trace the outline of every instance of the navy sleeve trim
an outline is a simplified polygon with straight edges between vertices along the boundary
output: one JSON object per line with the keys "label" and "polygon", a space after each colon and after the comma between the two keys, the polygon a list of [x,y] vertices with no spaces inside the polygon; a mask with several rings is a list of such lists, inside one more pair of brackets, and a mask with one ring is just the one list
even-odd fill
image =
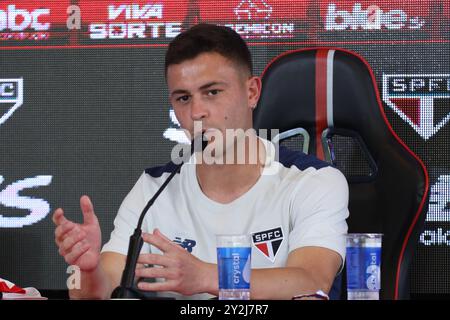
{"label": "navy sleeve trim", "polygon": [[310,167],[312,167],[316,169],[320,169],[326,167],[331,166],[329,163],[321,160],[312,155],[309,155],[302,152],[296,151],[291,150],[283,146],[279,146],[279,162],[284,166],[289,168],[294,165],[300,170],[304,170]]}
{"label": "navy sleeve trim", "polygon": [[[153,167],[145,169],[145,173],[148,174],[154,178],[158,178],[162,176],[164,172],[165,173],[171,173],[176,169],[177,165],[176,165],[172,162],[170,162],[166,164],[161,166]],[[179,174],[179,173],[180,172],[176,173]]]}

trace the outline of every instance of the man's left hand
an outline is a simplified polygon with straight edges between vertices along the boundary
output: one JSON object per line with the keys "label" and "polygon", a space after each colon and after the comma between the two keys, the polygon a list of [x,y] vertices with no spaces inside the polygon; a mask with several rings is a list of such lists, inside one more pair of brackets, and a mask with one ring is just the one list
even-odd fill
{"label": "man's left hand", "polygon": [[147,243],[161,250],[164,254],[141,254],[137,263],[144,264],[153,265],[153,267],[144,268],[136,270],[136,276],[146,278],[163,278],[165,281],[151,283],[141,282],[137,285],[139,289],[147,291],[173,291],[185,295],[208,292],[207,287],[215,280],[211,276],[217,273],[215,266],[204,262],[197,258],[177,244],[173,242],[165,236],[156,228],[153,234],[143,234],[143,240]]}

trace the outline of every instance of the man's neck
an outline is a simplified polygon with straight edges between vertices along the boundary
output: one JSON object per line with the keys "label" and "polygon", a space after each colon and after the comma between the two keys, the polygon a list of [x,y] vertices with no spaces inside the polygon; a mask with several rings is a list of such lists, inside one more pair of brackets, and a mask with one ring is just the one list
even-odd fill
{"label": "man's neck", "polygon": [[[263,143],[257,138],[259,156],[256,162],[248,162],[241,164],[210,164],[202,163],[196,165],[197,179],[201,189],[206,196],[211,199],[220,203],[229,203],[238,198],[249,190],[257,182],[261,175],[264,168],[265,154],[265,149]],[[246,153],[248,153],[248,147],[246,146]]]}

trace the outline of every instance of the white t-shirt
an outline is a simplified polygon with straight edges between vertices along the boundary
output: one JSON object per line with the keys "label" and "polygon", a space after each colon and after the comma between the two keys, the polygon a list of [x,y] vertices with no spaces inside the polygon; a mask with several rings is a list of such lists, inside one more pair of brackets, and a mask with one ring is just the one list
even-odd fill
{"label": "white t-shirt", "polygon": [[[143,225],[143,232],[152,232],[157,227],[162,233],[203,261],[210,263],[217,263],[216,243],[216,234],[252,234],[253,242],[251,268],[268,268],[285,266],[289,253],[295,249],[307,246],[316,246],[323,247],[336,251],[345,261],[345,235],[347,231],[347,225],[345,220],[348,216],[348,187],[346,179],[340,171],[314,157],[280,147],[278,159],[276,157],[274,144],[262,139],[267,151],[266,165],[260,179],[244,194],[230,203],[222,204],[208,198],[201,190],[196,177],[196,164],[186,162],[146,214]],[[130,236],[136,227],[139,216],[148,201],[176,167],[172,162],[164,166],[145,170],[123,202],[114,221],[115,228],[111,234],[111,239],[104,245],[102,252],[110,251],[126,255]],[[161,253],[157,248],[144,243],[142,252]],[[211,295],[196,295],[191,298],[207,298]]]}

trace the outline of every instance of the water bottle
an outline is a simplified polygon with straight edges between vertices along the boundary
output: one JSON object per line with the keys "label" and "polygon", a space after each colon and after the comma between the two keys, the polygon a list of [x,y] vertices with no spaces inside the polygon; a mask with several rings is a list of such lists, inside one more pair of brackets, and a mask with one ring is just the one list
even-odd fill
{"label": "water bottle", "polygon": [[348,297],[346,298],[349,300],[379,300],[379,291],[370,291],[352,290],[348,290],[347,293]]}
{"label": "water bottle", "polygon": [[218,268],[219,290],[219,300],[250,300],[250,286],[251,264],[251,239],[249,235],[217,235],[217,256]]}
{"label": "water bottle", "polygon": [[379,300],[379,296],[381,271],[381,234],[347,234],[346,262],[347,274],[347,296],[348,300]]}

